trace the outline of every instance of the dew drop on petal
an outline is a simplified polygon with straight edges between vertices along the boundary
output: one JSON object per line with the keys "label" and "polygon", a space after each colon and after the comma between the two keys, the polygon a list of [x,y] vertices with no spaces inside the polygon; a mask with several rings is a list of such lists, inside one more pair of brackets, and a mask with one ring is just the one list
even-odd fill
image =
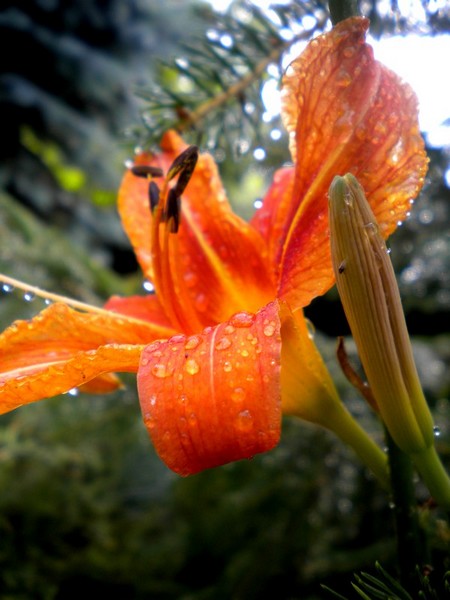
{"label": "dew drop on petal", "polygon": [[224,327],[224,330],[223,330],[225,334],[232,334],[235,330],[234,326],[230,324]]}
{"label": "dew drop on petal", "polygon": [[232,344],[232,343],[228,337],[224,336],[216,342],[215,347],[218,350],[223,350],[229,348]]}
{"label": "dew drop on petal", "polygon": [[243,410],[238,413],[236,420],[236,428],[241,432],[247,432],[251,430],[253,426],[253,419],[251,414],[249,410]]}
{"label": "dew drop on petal", "polygon": [[225,361],[223,365],[223,368],[225,372],[230,372],[232,370],[232,366],[231,362],[227,361]]}
{"label": "dew drop on petal", "polygon": [[156,363],[158,364],[153,365],[151,371],[154,376],[160,378],[165,378],[170,376],[173,374],[173,370],[169,369],[165,364],[161,363]]}
{"label": "dew drop on petal", "polygon": [[231,318],[230,323],[234,326],[238,328],[250,327],[254,321],[254,315],[246,312],[238,312]]}
{"label": "dew drop on petal", "polygon": [[313,324],[309,319],[305,319],[309,338],[312,339],[314,339],[315,333],[315,328]]}
{"label": "dew drop on petal", "polygon": [[186,372],[190,374],[190,375],[194,375],[198,373],[200,371],[200,367],[198,363],[195,359],[189,358],[191,359],[187,359],[187,360],[184,367]]}
{"label": "dew drop on petal", "polygon": [[245,398],[246,394],[245,390],[241,387],[235,387],[231,393],[231,398],[234,402],[238,403],[242,402]]}
{"label": "dew drop on petal", "polygon": [[275,331],[275,326],[271,323],[269,323],[265,325],[263,329],[263,332],[265,336],[270,337],[274,335]]}
{"label": "dew drop on petal", "polygon": [[208,299],[206,295],[201,293],[196,296],[194,303],[196,308],[199,312],[204,312],[207,310],[208,306]]}
{"label": "dew drop on petal", "polygon": [[186,350],[195,349],[200,344],[201,340],[198,336],[194,335],[190,337],[186,340],[185,347]]}

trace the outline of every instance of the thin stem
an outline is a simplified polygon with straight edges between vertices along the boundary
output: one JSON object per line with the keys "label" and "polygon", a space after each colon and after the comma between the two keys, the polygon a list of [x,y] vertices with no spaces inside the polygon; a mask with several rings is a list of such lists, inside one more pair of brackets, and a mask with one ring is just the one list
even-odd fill
{"label": "thin stem", "polygon": [[398,448],[386,428],[386,438],[388,449],[393,507],[393,515],[395,523],[398,555],[398,564],[400,579],[403,586],[410,591],[414,591],[414,583],[416,579],[416,567],[423,565],[426,561],[426,548],[419,529],[417,509],[413,480],[414,472],[413,464],[409,456]]}
{"label": "thin stem", "polygon": [[[310,38],[310,31],[296,36],[288,42],[281,42],[265,57],[257,64],[252,71],[248,73],[224,91],[199,105],[194,111],[190,112],[176,123],[174,127],[177,131],[182,132],[203,120],[208,114],[215,111],[223,105],[235,98],[240,97],[245,90],[255,82],[260,80],[266,68],[273,63],[278,63],[282,54],[297,42]],[[319,29],[325,25],[326,19],[318,23],[317,28]]]}
{"label": "thin stem", "polygon": [[448,511],[450,510],[450,478],[443,465],[437,453],[436,448],[433,446],[427,448],[423,451],[412,455],[412,459],[415,465],[435,502]]}
{"label": "thin stem", "polygon": [[357,0],[329,0],[329,7],[332,24],[335,25],[339,22],[348,18],[352,16],[357,16],[361,14],[358,8],[358,4]]}
{"label": "thin stem", "polygon": [[125,315],[92,305],[61,295],[44,290],[36,286],[30,285],[16,279],[0,273],[0,283],[11,287],[11,291],[14,289],[19,289],[25,292],[27,292],[48,301],[65,303],[66,305],[84,312],[100,314],[123,319],[126,318],[126,320],[140,323],[142,320]]}
{"label": "thin stem", "polygon": [[376,477],[385,490],[390,490],[387,458],[385,454],[367,433],[351,415],[343,405],[339,403],[334,408],[333,413],[327,421],[326,427],[331,430],[348,446],[350,446],[363,462],[372,472]]}

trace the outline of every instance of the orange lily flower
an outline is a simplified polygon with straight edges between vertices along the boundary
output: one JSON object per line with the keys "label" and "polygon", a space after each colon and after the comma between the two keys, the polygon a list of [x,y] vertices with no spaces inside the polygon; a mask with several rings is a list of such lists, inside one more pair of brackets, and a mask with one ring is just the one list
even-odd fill
{"label": "orange lily flower", "polygon": [[[119,193],[119,213],[145,277],[154,284],[156,295],[110,299],[102,310],[71,301],[55,302],[30,321],[17,321],[0,336],[0,412],[5,412],[26,403],[78,388],[102,392],[118,386],[113,372],[136,371],[143,418],[159,456],[182,476],[271,449],[279,441],[282,411],[328,426],[341,407],[331,380],[308,332],[301,308],[333,285],[327,217],[327,192],[334,175],[351,172],[358,177],[387,236],[404,217],[422,184],[427,162],[418,129],[416,99],[410,88],[374,59],[371,48],[364,42],[368,20],[354,17],[337,25],[333,30],[313,40],[289,68],[283,82],[283,117],[289,133],[294,167],[278,171],[262,207],[250,223],[245,222],[230,208],[212,156],[202,153],[193,171],[197,152],[172,131],[163,135],[160,154],[137,156],[134,169],[126,172]],[[150,182],[134,173],[148,173]]]}

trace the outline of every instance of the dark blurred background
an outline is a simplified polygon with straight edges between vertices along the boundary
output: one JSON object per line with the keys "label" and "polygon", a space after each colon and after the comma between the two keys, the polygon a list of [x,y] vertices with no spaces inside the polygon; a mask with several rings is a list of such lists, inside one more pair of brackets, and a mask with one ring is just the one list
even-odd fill
{"label": "dark blurred background", "polygon": [[[92,598],[110,593],[123,598],[201,599],[313,599],[329,597],[319,588],[322,582],[350,595],[351,572],[372,567],[376,559],[394,570],[396,550],[388,498],[347,449],[326,432],[287,419],[280,446],[271,453],[185,479],[174,476],[157,460],[141,421],[133,377],[129,377],[126,390],[107,397],[76,396],[51,399],[2,416],[0,424],[0,599],[7,600]],[[124,167],[145,127],[145,90],[152,90],[161,72],[158,61],[183,56],[183,45],[221,24],[224,15],[213,13],[207,2],[177,0],[3,0],[0,13],[0,113],[1,117],[0,182],[0,271],[38,286],[98,304],[112,294],[142,291],[142,278],[115,210],[116,192]],[[449,395],[449,266],[450,258],[448,173],[450,157],[449,148],[428,148],[431,161],[427,183],[410,217],[390,241],[421,378],[440,430],[439,449],[447,463],[450,457]],[[234,208],[248,217],[275,169],[288,158],[286,138],[261,137],[266,158],[255,162],[251,153],[239,159],[219,145],[214,148]],[[374,416],[340,374],[334,357],[336,336],[349,333],[336,293],[332,290],[306,309],[317,329],[316,337],[347,405],[381,444],[384,436]],[[443,2],[420,2],[425,14],[420,23],[403,14],[397,3],[360,2],[363,13],[371,16],[373,34],[378,37],[415,32],[431,35],[450,33],[450,19]],[[0,327],[17,318],[25,318],[43,309],[43,301],[0,289]],[[448,540],[424,513],[432,557],[446,555]],[[307,9],[323,18],[328,4],[310,1]],[[435,55],[443,71],[448,57]],[[426,492],[418,485],[418,499],[426,499]]]}

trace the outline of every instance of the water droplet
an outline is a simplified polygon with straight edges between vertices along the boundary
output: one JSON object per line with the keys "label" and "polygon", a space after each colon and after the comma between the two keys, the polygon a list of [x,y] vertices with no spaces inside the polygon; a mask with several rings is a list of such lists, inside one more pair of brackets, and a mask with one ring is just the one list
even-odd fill
{"label": "water droplet", "polygon": [[152,294],[150,293],[155,293],[155,288],[152,282],[145,280],[142,285],[143,288],[147,293]]}
{"label": "water droplet", "polygon": [[246,394],[245,390],[241,387],[236,387],[231,393],[231,398],[234,402],[238,403],[243,401],[245,399],[246,395]]}
{"label": "water droplet", "polygon": [[195,349],[200,344],[201,340],[202,339],[198,336],[194,335],[190,337],[186,340],[185,347],[186,350]]}
{"label": "water droplet", "polygon": [[336,78],[336,82],[339,87],[347,87],[351,84],[352,80],[352,76],[345,70],[341,69],[338,74]]}
{"label": "water droplet", "polygon": [[75,387],[75,388],[70,389],[67,393],[69,395],[75,397],[79,395],[79,389]]}
{"label": "water droplet", "polygon": [[178,403],[182,405],[186,404],[187,400],[187,398],[186,394],[181,394],[177,399]]}
{"label": "water droplet", "polygon": [[208,299],[206,295],[202,293],[201,293],[199,294],[198,294],[194,301],[196,309],[200,312],[204,312],[207,310],[208,306]]}
{"label": "water droplet", "polygon": [[232,365],[229,361],[225,361],[223,365],[223,368],[225,372],[230,372],[232,369]]}
{"label": "water droplet", "polygon": [[23,297],[26,302],[32,302],[36,297],[36,295],[32,292],[28,291],[30,292],[25,292]]}
{"label": "water droplet", "polygon": [[368,234],[374,235],[378,233],[378,226],[377,224],[373,222],[370,222],[364,225],[365,229],[370,233]]}
{"label": "water droplet", "polygon": [[45,298],[44,300],[44,304],[48,306],[52,304],[52,300],[48,298]]}
{"label": "water droplet", "polygon": [[266,157],[266,151],[261,147],[257,147],[253,152],[253,156],[256,160],[261,161],[265,159]]}
{"label": "water droplet", "polygon": [[14,290],[14,286],[11,285],[7,283],[3,283],[2,286],[2,291],[5,293],[12,293]]}
{"label": "water droplet", "polygon": [[198,363],[195,359],[191,358],[187,360],[185,364],[185,371],[191,375],[194,375],[198,373],[200,369],[200,367]]}
{"label": "water droplet", "polygon": [[151,394],[150,400],[150,404],[151,406],[155,406],[156,405],[157,397],[154,393],[152,396]]}
{"label": "water droplet", "polygon": [[173,374],[173,370],[169,369],[165,364],[161,363],[155,363],[157,364],[153,365],[151,371],[154,376],[160,378],[165,378],[170,376]]}
{"label": "water droplet", "polygon": [[199,280],[197,274],[193,272],[189,271],[184,274],[183,277],[185,283],[188,288],[192,288],[196,286]]}
{"label": "water droplet", "polygon": [[250,356],[249,355],[249,351],[245,348],[240,351],[241,356],[246,357]]}
{"label": "water droplet", "polygon": [[344,57],[347,58],[351,58],[355,53],[355,47],[351,46],[347,46],[349,47],[344,48],[343,53]]}
{"label": "water droplet", "polygon": [[249,327],[253,324],[254,320],[254,316],[252,314],[245,312],[241,312],[234,314],[230,321],[231,324],[236,327],[241,328],[245,327]]}
{"label": "water droplet", "polygon": [[242,432],[247,432],[251,430],[253,426],[253,419],[250,411],[246,409],[247,410],[240,411],[238,415],[237,414],[236,425],[237,429]]}
{"label": "water droplet", "polygon": [[438,426],[434,426],[433,429],[433,433],[435,437],[439,437],[441,435],[441,431],[439,427]]}
{"label": "water droplet", "polygon": [[270,337],[274,335],[276,329],[274,324],[273,323],[269,323],[265,325],[263,329],[263,332],[265,336]]}
{"label": "water droplet", "polygon": [[315,327],[312,322],[308,319],[305,319],[309,338],[312,339],[314,339],[315,333],[316,332]]}
{"label": "water droplet", "polygon": [[224,331],[225,334],[230,334],[234,333],[235,329],[233,325],[229,324],[225,326],[223,331]]}
{"label": "water droplet", "polygon": [[263,201],[260,199],[256,199],[253,204],[254,208],[256,209],[260,209],[263,205]]}
{"label": "water droplet", "polygon": [[215,347],[218,350],[222,350],[226,349],[230,347],[232,343],[229,338],[228,338],[224,336],[219,340],[216,342]]}

